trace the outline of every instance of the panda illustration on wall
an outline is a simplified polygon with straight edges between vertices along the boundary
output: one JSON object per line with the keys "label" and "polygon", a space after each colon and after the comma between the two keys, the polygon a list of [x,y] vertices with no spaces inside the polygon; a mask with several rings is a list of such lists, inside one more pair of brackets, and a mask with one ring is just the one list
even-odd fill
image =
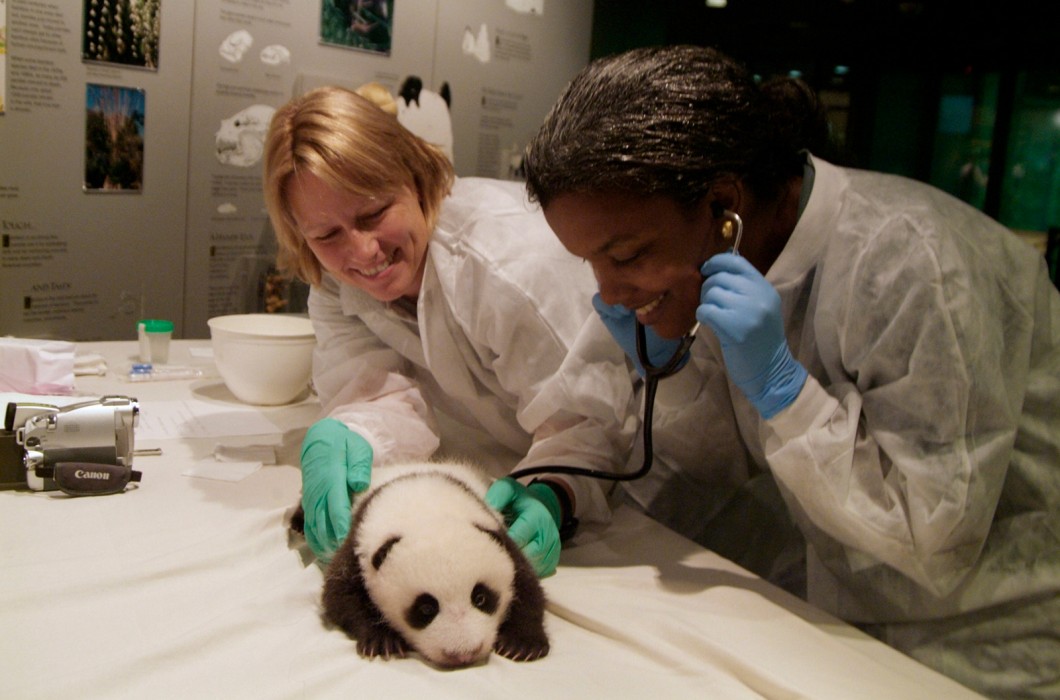
{"label": "panda illustration on wall", "polygon": [[436,92],[424,88],[422,79],[414,75],[409,75],[403,82],[399,90],[397,100],[399,122],[413,133],[441,149],[452,163],[453,159],[453,132],[450,112],[451,96],[448,83],[443,83],[440,89]]}

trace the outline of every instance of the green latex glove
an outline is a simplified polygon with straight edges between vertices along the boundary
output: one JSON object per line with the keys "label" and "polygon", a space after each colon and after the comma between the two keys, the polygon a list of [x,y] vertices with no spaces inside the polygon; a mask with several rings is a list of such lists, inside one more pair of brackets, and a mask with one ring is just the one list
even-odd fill
{"label": "green latex glove", "polygon": [[489,505],[502,513],[510,523],[508,534],[528,559],[539,577],[546,577],[555,572],[560,557],[561,547],[559,527],[562,517],[562,510],[557,496],[549,486],[543,483],[534,483],[528,487],[510,478],[504,478],[494,482],[488,490],[485,499]]}
{"label": "green latex glove", "polygon": [[302,503],[304,514],[304,533],[309,546],[320,560],[327,563],[348,534],[351,522],[351,508],[352,494],[367,490],[370,481],[373,452],[368,442],[341,422],[331,417],[317,422],[308,429],[301,451],[302,479]]}

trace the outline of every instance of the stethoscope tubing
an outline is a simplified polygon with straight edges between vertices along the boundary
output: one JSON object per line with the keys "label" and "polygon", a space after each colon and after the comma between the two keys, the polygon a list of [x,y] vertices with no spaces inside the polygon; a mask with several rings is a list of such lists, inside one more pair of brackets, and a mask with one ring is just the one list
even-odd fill
{"label": "stethoscope tubing", "polygon": [[[509,476],[516,479],[539,474],[562,474],[587,477],[617,482],[640,479],[649,473],[654,460],[653,449],[652,427],[654,402],[659,380],[674,375],[684,366],[682,361],[694,342],[700,326],[698,321],[682,338],[678,347],[666,362],[658,366],[651,362],[647,348],[646,330],[644,325],[635,320],[635,342],[638,359],[644,371],[645,387],[642,416],[643,465],[635,472],[619,473],[599,470],[583,467],[556,465],[546,465],[513,471]],[[734,212],[727,210],[722,214],[733,221],[736,229],[731,253],[738,254],[743,231],[742,218]]]}
{"label": "stethoscope tubing", "polygon": [[511,473],[508,477],[516,479],[541,474],[560,474],[585,477],[616,482],[630,481],[642,478],[648,474],[653,464],[653,450],[651,425],[653,417],[655,395],[660,377],[646,377],[643,407],[643,436],[644,460],[641,467],[636,472],[626,473],[613,472],[583,467],[556,465],[546,465],[521,469]]}

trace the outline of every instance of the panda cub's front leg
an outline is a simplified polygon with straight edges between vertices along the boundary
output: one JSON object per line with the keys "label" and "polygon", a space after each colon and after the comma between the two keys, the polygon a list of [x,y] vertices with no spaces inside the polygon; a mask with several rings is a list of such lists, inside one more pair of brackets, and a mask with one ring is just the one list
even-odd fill
{"label": "panda cub's front leg", "polygon": [[412,650],[401,635],[388,624],[369,596],[357,556],[352,546],[342,546],[338,550],[326,573],[323,597],[324,616],[356,641],[357,652],[363,657],[403,658]]}
{"label": "panda cub's front leg", "polygon": [[357,641],[357,650],[360,655],[367,658],[381,657],[385,659],[406,657],[411,650],[401,635],[385,623],[374,625],[370,624],[354,634]]}
{"label": "panda cub's front leg", "polygon": [[497,533],[497,540],[503,543],[515,565],[514,596],[506,617],[499,629],[493,651],[514,661],[533,661],[547,655],[551,647],[544,627],[545,594],[534,570],[511,538],[502,531]]}

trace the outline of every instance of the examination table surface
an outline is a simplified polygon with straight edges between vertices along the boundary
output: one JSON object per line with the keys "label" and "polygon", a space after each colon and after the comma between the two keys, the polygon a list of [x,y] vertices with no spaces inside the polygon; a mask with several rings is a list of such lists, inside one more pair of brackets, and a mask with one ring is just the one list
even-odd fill
{"label": "examination table surface", "polygon": [[[234,400],[209,361],[209,340],[173,342],[171,362],[202,368],[204,377],[175,381],[131,383],[123,378],[136,351],[136,342],[80,343],[78,353],[100,353],[108,364],[106,376],[77,376],[76,392],[83,395],[122,394],[139,398],[142,428],[137,431],[137,448],[161,448],[162,455],[134,458],[143,481],[123,494],[72,499],[57,492],[2,491],[0,497],[0,698],[590,698],[834,698],[844,700],[977,697],[959,685],[780,590],[627,507],[617,508],[611,525],[591,541],[564,549],[558,572],[544,581],[551,652],[538,662],[516,663],[493,654],[485,664],[457,671],[439,671],[414,658],[386,661],[361,659],[344,633],[327,627],[320,618],[321,571],[301,542],[288,536],[286,523],[299,497],[298,449],[305,429],[321,410],[313,397],[282,407],[252,409],[274,427],[259,434],[213,435],[249,408]],[[277,459],[234,480],[190,474],[201,466],[224,469],[211,459],[218,446],[270,445]],[[199,427],[156,425],[163,413],[168,421],[204,421]]]}

